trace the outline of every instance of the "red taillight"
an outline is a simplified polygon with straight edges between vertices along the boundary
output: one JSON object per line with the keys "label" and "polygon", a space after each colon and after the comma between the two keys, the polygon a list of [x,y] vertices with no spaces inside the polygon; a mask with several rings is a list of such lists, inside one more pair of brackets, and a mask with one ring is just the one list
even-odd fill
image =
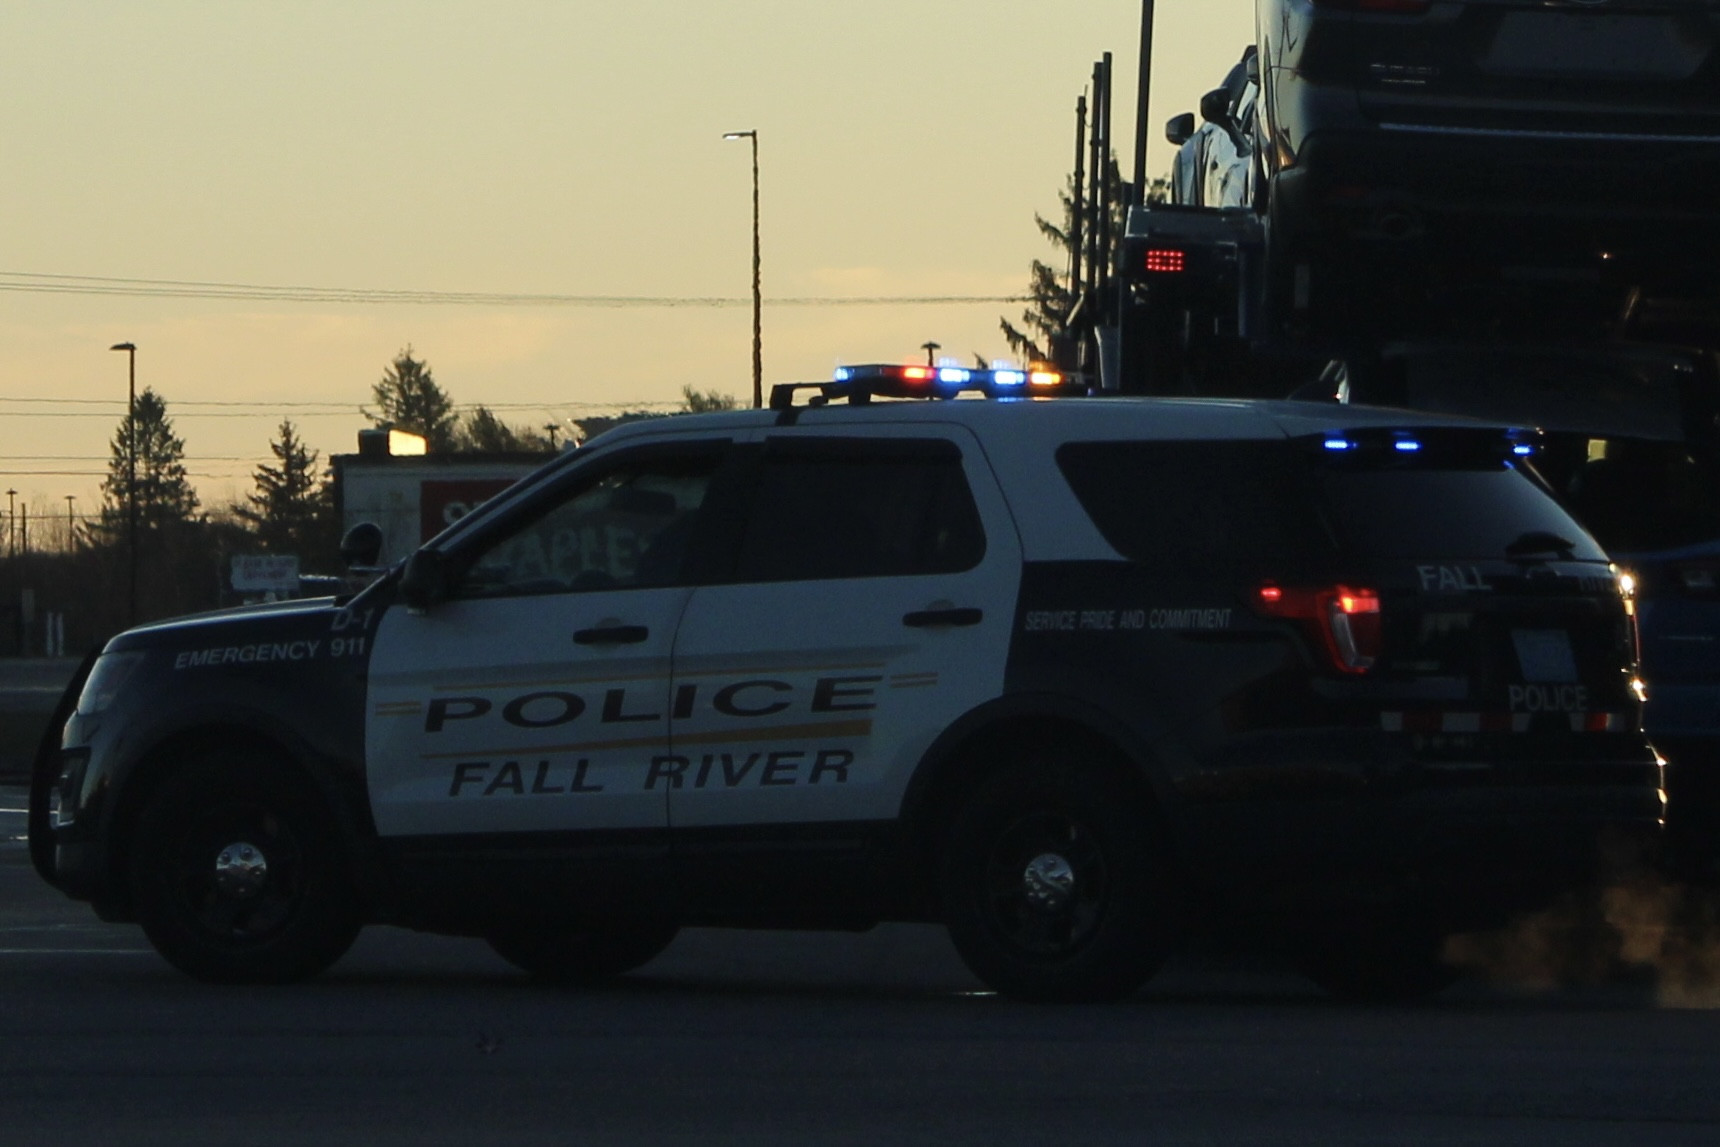
{"label": "red taillight", "polygon": [[1302,622],[1317,630],[1323,648],[1335,668],[1345,673],[1364,674],[1372,670],[1379,658],[1383,641],[1381,601],[1377,591],[1339,585],[1315,589],[1287,588],[1270,583],[1257,588],[1256,604],[1263,614]]}
{"label": "red taillight", "polygon": [[1148,249],[1145,255],[1145,270],[1150,273],[1165,274],[1181,274],[1187,272],[1187,253],[1180,249]]}

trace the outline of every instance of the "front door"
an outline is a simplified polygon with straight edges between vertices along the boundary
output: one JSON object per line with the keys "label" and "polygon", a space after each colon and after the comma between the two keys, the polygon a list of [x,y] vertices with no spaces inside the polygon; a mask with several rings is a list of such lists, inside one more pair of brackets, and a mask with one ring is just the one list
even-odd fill
{"label": "front door", "polygon": [[368,781],[375,820],[382,836],[665,829],[667,788],[651,774],[667,751],[671,651],[675,630],[691,592],[684,572],[702,506],[726,446],[708,442],[625,453],[578,468],[503,520],[456,541],[446,556],[451,598],[418,614],[396,604],[382,619],[371,664],[366,739]]}

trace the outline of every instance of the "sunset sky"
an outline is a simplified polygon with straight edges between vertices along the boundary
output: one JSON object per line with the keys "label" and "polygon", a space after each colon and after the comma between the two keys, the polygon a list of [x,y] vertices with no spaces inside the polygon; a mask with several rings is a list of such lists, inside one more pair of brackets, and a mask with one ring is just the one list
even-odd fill
{"label": "sunset sky", "polygon": [[[381,2],[0,0],[6,46],[0,92],[0,479],[40,511],[93,510],[111,436],[124,410],[125,361],[109,344],[136,341],[140,382],[166,397],[206,505],[239,497],[283,413],[324,453],[352,451],[370,388],[397,350],[411,343],[459,404],[488,403],[508,420],[536,425],[621,406],[672,402],[685,384],[746,396],[750,391],[750,308],[449,305],[40,292],[41,275],[339,289],[744,299],[750,290],[750,169],[746,143],[722,142],[724,131],[757,128],[762,151],[765,382],[825,378],[836,363],[912,359],[928,339],[963,359],[1007,353],[996,324],[1019,305],[772,307],[771,297],[1004,296],[1023,290],[1030,260],[1050,253],[1033,226],[1034,211],[1050,213],[1073,156],[1074,105],[1102,51],[1116,53],[1118,159],[1131,165],[1139,0],[873,0],[845,6],[814,0]],[[1253,36],[1250,0],[1160,0],[1151,174],[1169,169],[1162,123],[1217,83]]]}

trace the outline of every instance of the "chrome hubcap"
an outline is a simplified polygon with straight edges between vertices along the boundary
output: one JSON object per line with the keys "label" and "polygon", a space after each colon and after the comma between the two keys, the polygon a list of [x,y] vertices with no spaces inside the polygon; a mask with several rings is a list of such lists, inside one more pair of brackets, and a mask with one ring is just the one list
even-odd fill
{"label": "chrome hubcap", "polygon": [[1043,853],[1031,860],[1024,870],[1023,879],[1025,896],[1030,905],[1043,910],[1061,910],[1071,899],[1075,890],[1075,872],[1068,860],[1056,853]]}
{"label": "chrome hubcap", "polygon": [[239,898],[249,898],[259,893],[267,881],[268,865],[262,850],[249,843],[240,841],[230,844],[219,851],[215,865],[215,886],[220,893]]}

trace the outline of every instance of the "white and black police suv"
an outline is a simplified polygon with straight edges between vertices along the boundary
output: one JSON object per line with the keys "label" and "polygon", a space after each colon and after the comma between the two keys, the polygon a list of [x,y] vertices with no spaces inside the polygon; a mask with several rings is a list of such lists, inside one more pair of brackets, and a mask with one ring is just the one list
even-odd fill
{"label": "white and black police suv", "polygon": [[[779,387],[771,409],[630,424],[561,457],[466,517],[356,596],[235,610],[138,627],[113,639],[63,700],[64,720],[38,758],[30,842],[41,875],[109,920],[135,920],[171,964],[208,981],[285,981],[322,972],[370,921],[485,938],[510,962],[541,977],[591,980],[644,965],[686,925],[860,930],[883,921],[944,921],[973,972],[1003,993],[1045,1000],[1112,998],[1144,982],[1185,923],[1244,921],[1301,943],[1308,968],[1333,990],[1380,997],[1438,990],[1440,937],[1499,922],[1590,878],[1602,835],[1653,838],[1664,812],[1659,761],[1640,731],[1631,601],[1606,557],[1533,475],[1533,435],[1394,412],[1306,404],[1116,399],[1010,400],[1061,390],[1056,379],[1006,371],[856,369],[802,406]],[[945,399],[977,388],[980,401],[871,401],[916,393]]]}

